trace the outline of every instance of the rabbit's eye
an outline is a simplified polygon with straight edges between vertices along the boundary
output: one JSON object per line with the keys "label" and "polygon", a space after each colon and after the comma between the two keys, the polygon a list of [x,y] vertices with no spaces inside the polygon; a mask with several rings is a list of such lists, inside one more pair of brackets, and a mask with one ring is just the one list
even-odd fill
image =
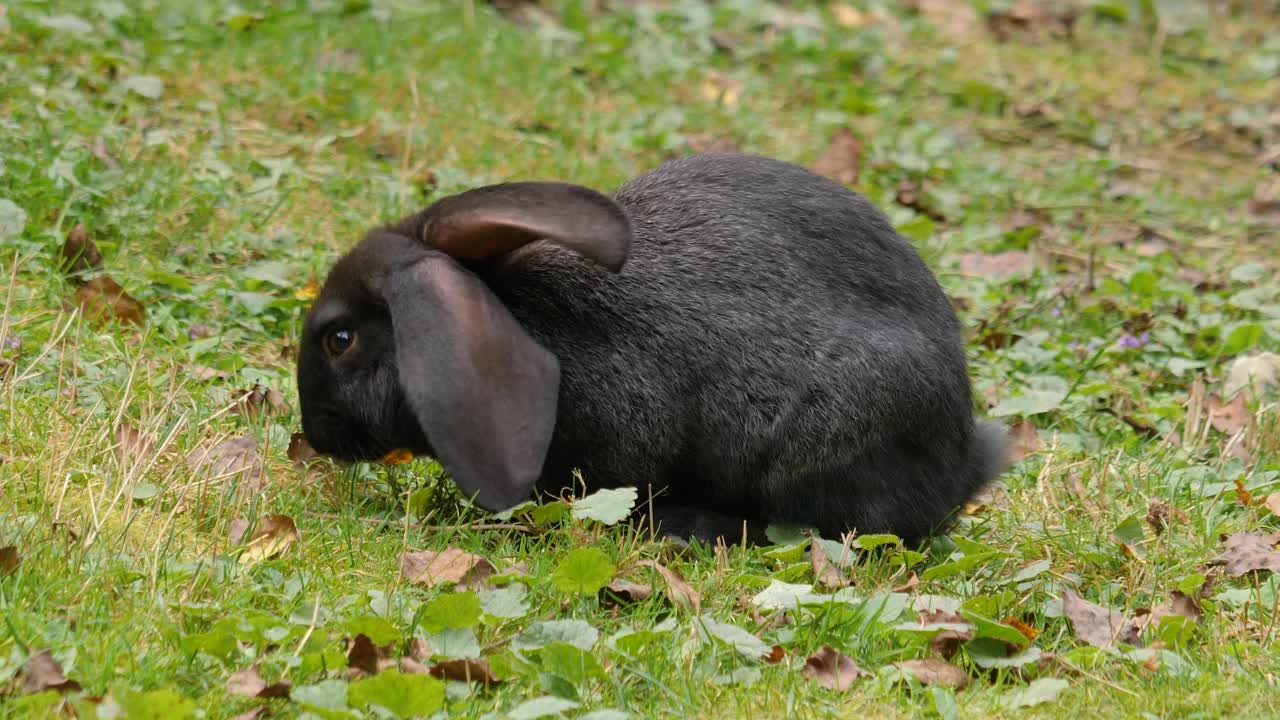
{"label": "rabbit's eye", "polygon": [[353,331],[344,329],[339,329],[328,333],[324,338],[323,345],[326,352],[332,357],[336,358],[344,354],[355,344],[357,334]]}

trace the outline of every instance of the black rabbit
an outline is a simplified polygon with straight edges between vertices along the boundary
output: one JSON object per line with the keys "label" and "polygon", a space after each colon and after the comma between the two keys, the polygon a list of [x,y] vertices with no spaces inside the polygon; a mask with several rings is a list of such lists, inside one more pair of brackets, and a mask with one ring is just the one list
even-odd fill
{"label": "black rabbit", "polygon": [[796,165],[754,156],[706,155],[675,160],[633,179],[610,197],[579,186],[557,183],[511,183],[484,187],[443,199],[403,222],[374,230],[334,267],[304,325],[298,372],[304,433],[315,450],[348,461],[375,459],[398,447],[438,458],[464,493],[489,510],[511,507],[539,490],[555,494],[573,486],[572,471],[579,468],[588,489],[634,485],[669,535],[736,538],[760,539],[766,522],[809,526],[834,539],[846,531],[894,533],[912,543],[946,527],[950,514],[1005,468],[1005,430],[992,422],[975,421],[959,323],[945,295],[917,253],[862,196]]}

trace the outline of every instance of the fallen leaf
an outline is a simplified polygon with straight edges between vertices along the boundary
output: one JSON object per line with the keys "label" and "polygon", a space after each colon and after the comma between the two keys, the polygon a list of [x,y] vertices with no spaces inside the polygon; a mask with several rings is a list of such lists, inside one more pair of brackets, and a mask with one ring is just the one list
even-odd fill
{"label": "fallen leaf", "polygon": [[237,517],[230,521],[228,534],[231,544],[240,544],[245,532],[249,529],[248,521]]}
{"label": "fallen leaf", "polygon": [[1218,394],[1211,394],[1206,397],[1205,401],[1209,414],[1210,423],[1218,431],[1229,435],[1233,435],[1248,426],[1250,415],[1246,403],[1245,394],[1237,394],[1230,402],[1224,403]]}
{"label": "fallen leaf", "polygon": [[1176,615],[1185,617],[1199,623],[1203,616],[1203,610],[1197,600],[1179,590],[1174,590],[1171,594],[1171,598],[1169,603],[1141,616],[1137,620],[1138,627],[1143,628],[1150,624],[1159,622],[1162,618]]}
{"label": "fallen leaf", "polygon": [[961,274],[969,277],[1000,278],[1029,275],[1034,267],[1031,256],[1027,252],[1014,250],[994,254],[968,253],[959,255],[959,270]]}
{"label": "fallen leaf", "polygon": [[895,662],[896,666],[912,674],[922,685],[931,686],[949,687],[958,690],[964,689],[969,684],[969,678],[963,669],[938,658],[926,658]]}
{"label": "fallen leaf", "polygon": [[151,440],[142,432],[128,422],[124,422],[117,427],[115,433],[115,449],[117,454],[122,460],[132,455],[139,456],[144,456],[151,453],[153,446]]}
{"label": "fallen leaf", "polygon": [[379,651],[370,638],[363,634],[358,634],[353,638],[347,654],[348,667],[363,671],[371,675],[376,674],[378,670]]}
{"label": "fallen leaf", "polygon": [[266,413],[283,415],[288,414],[289,409],[282,393],[272,388],[256,383],[252,388],[240,391],[234,399],[236,412],[247,418],[255,420]]}
{"label": "fallen leaf", "polygon": [[893,592],[898,593],[905,593],[919,586],[920,580],[916,572],[912,571],[904,583],[892,589]]}
{"label": "fallen leaf", "polygon": [[21,558],[16,546],[4,546],[0,548],[0,575],[5,575],[14,572],[20,564]]}
{"label": "fallen leaf", "polygon": [[425,585],[432,588],[452,582],[467,589],[481,586],[489,576],[495,572],[495,566],[483,557],[466,552],[456,547],[450,547],[442,551],[421,551],[404,553],[400,560],[401,573],[408,581]]}
{"label": "fallen leaf", "polygon": [[281,514],[272,514],[260,518],[246,543],[247,548],[241,555],[241,561],[256,561],[274,558],[286,551],[300,537],[295,524],[291,517]]}
{"label": "fallen leaf", "polygon": [[1067,3],[1048,3],[1041,0],[1018,0],[1006,9],[991,9],[986,14],[986,22],[989,29],[1002,41],[1018,35],[1025,35],[1034,38],[1049,36],[1070,37],[1074,31],[1074,27],[1079,15],[1078,10]]}
{"label": "fallen leaf", "polygon": [[1041,447],[1036,426],[1030,420],[1023,420],[1011,425],[1008,432],[1010,440],[1009,447],[1009,453],[1010,461],[1015,463],[1038,451]]}
{"label": "fallen leaf", "polygon": [[291,435],[290,442],[287,451],[287,456],[296,469],[304,469],[307,462],[318,457],[318,453],[309,444],[306,439],[304,434],[300,432],[296,432]]}
{"label": "fallen leaf", "polygon": [[824,688],[842,691],[847,689],[864,673],[851,659],[829,646],[824,646],[807,659],[802,671],[803,675],[818,683]]}
{"label": "fallen leaf", "polygon": [[435,677],[450,680],[491,685],[499,683],[500,681],[486,662],[478,658],[463,658],[443,661],[435,664],[429,669],[429,673]]}
{"label": "fallen leaf", "polygon": [[958,651],[961,645],[974,638],[974,626],[970,621],[956,613],[938,609],[925,609],[918,612],[919,623],[926,627],[934,625],[961,626],[959,627],[948,627],[939,631],[930,638],[930,647],[933,652],[947,659],[952,658]]}
{"label": "fallen leaf", "polygon": [[76,288],[75,297],[85,316],[95,322],[101,322],[113,317],[122,322],[142,326],[145,321],[145,307],[138,301],[129,295],[117,282],[107,275],[101,275],[85,282]]}
{"label": "fallen leaf", "polygon": [[243,474],[242,481],[253,487],[261,478],[263,468],[257,453],[257,443],[252,437],[244,436],[237,438],[229,438],[211,447],[199,447],[187,456],[187,463],[195,471],[204,473],[211,479],[227,479]]}
{"label": "fallen leaf", "polygon": [[606,586],[605,591],[610,594],[625,602],[640,602],[649,598],[652,594],[652,587],[649,585],[637,583],[623,579],[615,579]]}
{"label": "fallen leaf", "polygon": [[1145,519],[1157,534],[1162,533],[1168,526],[1171,519],[1186,520],[1185,513],[1157,498],[1150,499],[1148,512]]}
{"label": "fallen leaf", "polygon": [[821,544],[815,540],[810,543],[810,560],[817,582],[824,587],[831,589],[837,589],[847,585],[848,581],[835,563],[831,562]]}
{"label": "fallen leaf", "polygon": [[47,649],[31,656],[21,670],[23,680],[22,685],[24,693],[29,694],[39,693],[48,690],[56,690],[62,692],[76,692],[82,689],[80,684],[74,680],[69,679],[64,675],[61,667]]}
{"label": "fallen leaf", "polygon": [[661,575],[666,585],[666,594],[669,600],[675,605],[692,609],[695,613],[700,611],[701,605],[701,595],[689,585],[677,572],[666,567],[655,561],[649,560],[643,560],[638,564],[651,567]]}
{"label": "fallen leaf", "polygon": [[1274,548],[1280,541],[1280,532],[1267,535],[1257,532],[1239,532],[1227,536],[1224,541],[1224,550],[1218,560],[1226,566],[1226,571],[1233,577],[1240,577],[1251,572],[1266,570],[1280,573],[1280,552]]}
{"label": "fallen leaf", "polygon": [[780,645],[775,644],[771,649],[769,655],[765,657],[765,661],[771,664],[776,664],[782,661],[786,655],[785,649]]}
{"label": "fallen leaf", "polygon": [[1249,390],[1249,394],[1260,399],[1269,387],[1280,387],[1280,354],[1264,352],[1254,355],[1238,357],[1232,362],[1223,385],[1223,397],[1233,398],[1243,390]]}
{"label": "fallen leaf", "polygon": [[1137,627],[1120,612],[1108,609],[1085,600],[1072,591],[1067,589],[1063,597],[1063,611],[1070,621],[1078,639],[1097,647],[1110,647],[1118,641],[1132,645],[1139,645]]}
{"label": "fallen leaf", "polygon": [[258,670],[258,666],[256,663],[247,669],[235,672],[227,680],[225,687],[228,694],[246,697],[267,698],[279,698],[288,697],[291,687],[290,682],[284,681],[268,684],[261,677]]}
{"label": "fallen leaf", "polygon": [[1262,504],[1272,515],[1280,516],[1280,492],[1276,492],[1268,495],[1264,500]]}
{"label": "fallen leaf", "polygon": [[74,281],[77,277],[90,272],[103,269],[104,259],[100,251],[90,238],[83,223],[79,223],[69,232],[60,252],[63,262],[63,271]]}
{"label": "fallen leaf", "polygon": [[845,128],[839,128],[831,134],[827,146],[817,158],[811,167],[813,172],[845,185],[855,184],[859,178],[864,150],[864,143],[851,131]]}
{"label": "fallen leaf", "polygon": [[1247,208],[1250,213],[1262,219],[1280,223],[1280,181],[1271,181],[1257,185],[1247,204]]}

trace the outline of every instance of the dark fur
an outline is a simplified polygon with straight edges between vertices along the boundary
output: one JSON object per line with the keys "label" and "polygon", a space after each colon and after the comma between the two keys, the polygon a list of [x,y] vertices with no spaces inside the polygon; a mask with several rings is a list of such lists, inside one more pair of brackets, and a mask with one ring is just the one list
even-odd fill
{"label": "dark fur", "polygon": [[[766,522],[812,525],[833,539],[843,531],[891,532],[914,542],[945,526],[948,516],[1004,468],[1004,429],[975,419],[960,328],[950,303],[917,253],[863,197],[797,166],[752,156],[698,156],[668,163],[625,184],[613,197],[631,223],[632,242],[625,264],[616,275],[563,246],[540,241],[499,258],[466,262],[535,341],[559,359],[558,405],[539,488],[553,493],[571,485],[570,471],[578,467],[590,488],[635,485],[658,500],[657,516],[674,534],[739,539],[746,519],[756,540]],[[337,264],[315,309],[336,302],[358,317],[374,348],[359,365],[337,370],[316,350],[316,318],[309,318],[298,369],[305,430],[315,448],[349,459],[371,459],[395,447],[430,448],[399,386],[388,312],[378,296],[392,255],[414,252],[391,241],[367,242]],[[430,209],[391,228],[405,238],[419,238],[432,213]]]}

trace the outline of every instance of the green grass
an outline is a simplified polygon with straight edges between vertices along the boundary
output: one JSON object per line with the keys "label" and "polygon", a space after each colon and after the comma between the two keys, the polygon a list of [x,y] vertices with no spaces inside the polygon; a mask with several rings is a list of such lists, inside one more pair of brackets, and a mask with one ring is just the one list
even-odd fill
{"label": "green grass", "polygon": [[[427,707],[443,686],[421,678],[347,679],[347,643],[357,632],[391,644],[394,658],[414,636],[444,654],[479,652],[504,682],[490,688],[449,682],[446,711],[464,717],[504,717],[527,699],[552,696],[578,703],[565,716],[624,709],[632,717],[1280,717],[1280,581],[1265,573],[1232,578],[1210,563],[1223,552],[1222,535],[1245,531],[1276,532],[1280,522],[1261,502],[1280,489],[1280,413],[1272,392],[1225,429],[1207,427],[1205,411],[1236,357],[1280,349],[1280,18],[1276,3],[1097,3],[1080,15],[1070,39],[1038,21],[1002,41],[960,3],[546,3],[552,26],[516,25],[482,2],[15,2],[0,7],[0,547],[12,546],[19,557],[11,571],[0,565],[0,707],[7,716],[44,716],[62,700],[92,718],[92,701],[134,716],[226,718],[268,704],[273,716],[296,716],[331,692],[395,702],[397,681],[426,696]],[[368,226],[411,212],[447,193],[506,179],[563,179],[607,190],[661,161],[713,143],[812,164],[836,129],[849,128],[864,142],[856,184],[914,241],[962,310],[979,408],[1038,432],[1040,448],[1013,467],[983,504],[924,549],[892,545],[855,562],[841,599],[792,611],[785,616],[750,602],[774,581],[810,585],[815,581],[804,546],[695,548],[683,555],[621,527],[569,516],[496,522],[458,500],[455,489],[426,460],[395,466],[294,468],[285,454],[299,425],[291,357],[310,287]],[[909,603],[940,595],[972,616],[1021,621],[1035,631],[1040,661],[983,670],[975,662],[1000,644],[970,642],[950,661],[971,676],[961,692],[904,679],[893,663],[932,655],[927,637],[894,626],[916,620]],[[476,616],[474,597],[410,582],[400,572],[400,556],[453,546],[484,556],[506,574],[490,584],[528,590],[522,606]],[[77,311],[57,248],[79,222],[105,255],[105,271],[147,307],[145,326],[99,323]],[[1142,648],[1095,648],[1062,615],[1065,590],[1128,615],[1167,603],[1174,589],[1199,598],[1203,619],[1153,623]],[[615,569],[617,577],[663,584],[641,561],[656,560],[679,572],[702,597],[701,615],[657,594],[619,607],[588,591]],[[262,478],[216,477],[191,466],[187,455],[229,437],[251,437],[262,462]],[[273,559],[230,540],[232,522],[282,513],[295,521],[300,538]],[[867,674],[845,691],[828,691],[804,676],[804,660],[825,644],[852,658]],[[599,632],[587,654],[567,643],[519,651],[535,622],[578,620]],[[226,694],[227,678],[257,661],[267,681],[288,681],[293,699],[261,700]],[[26,693],[29,656],[47,650],[83,691]],[[959,272],[977,254],[1025,252],[1035,271],[1008,277]],[[780,663],[763,662],[706,634],[728,622],[784,653]],[[280,412],[237,413],[237,394],[259,383],[284,394]],[[117,427],[136,427],[150,444],[138,452],[122,452]],[[1015,708],[1019,692],[1049,689],[1046,703]],[[1154,501],[1169,506],[1162,533],[1145,519]],[[1015,633],[1009,626],[979,628],[979,636]],[[522,592],[483,596],[485,608]]]}

